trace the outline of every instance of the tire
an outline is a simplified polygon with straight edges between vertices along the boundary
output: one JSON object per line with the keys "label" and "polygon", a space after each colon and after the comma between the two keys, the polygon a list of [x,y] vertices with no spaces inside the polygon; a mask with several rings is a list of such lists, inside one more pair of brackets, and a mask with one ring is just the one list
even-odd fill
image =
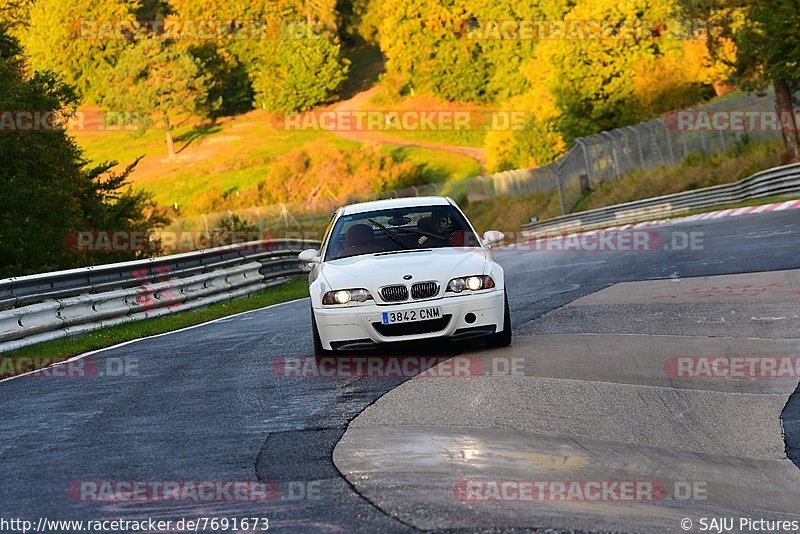
{"label": "tire", "polygon": [[486,337],[485,342],[488,347],[506,347],[511,345],[512,337],[512,332],[510,312],[507,296],[504,299],[504,326],[501,332],[490,335]]}
{"label": "tire", "polygon": [[311,309],[312,329],[313,334],[314,356],[316,357],[331,356],[335,351],[324,349],[321,342],[316,323],[314,315],[313,308]]}

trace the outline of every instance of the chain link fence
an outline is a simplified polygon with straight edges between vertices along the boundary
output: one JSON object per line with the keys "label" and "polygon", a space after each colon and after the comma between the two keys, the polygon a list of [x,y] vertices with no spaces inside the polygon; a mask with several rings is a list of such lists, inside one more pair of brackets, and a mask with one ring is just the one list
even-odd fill
{"label": "chain link fence", "polygon": [[[475,179],[470,188],[469,199],[474,201],[493,196],[514,196],[557,190],[562,213],[567,214],[586,190],[594,184],[616,179],[640,169],[648,169],[679,164],[691,154],[709,155],[722,152],[743,142],[745,136],[753,141],[780,139],[780,130],[755,129],[745,132],[732,129],[681,128],[677,113],[666,117],[577,139],[571,149],[555,162],[540,168],[507,171]],[[698,111],[711,116],[716,112],[764,112],[775,111],[775,100],[773,94],[739,94],[718,102],[683,111],[693,118]]]}

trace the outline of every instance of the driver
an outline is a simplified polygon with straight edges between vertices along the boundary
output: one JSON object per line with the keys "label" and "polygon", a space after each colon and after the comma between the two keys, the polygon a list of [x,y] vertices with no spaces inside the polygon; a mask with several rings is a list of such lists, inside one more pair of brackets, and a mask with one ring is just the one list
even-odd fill
{"label": "driver", "polygon": [[[446,210],[433,210],[430,216],[420,219],[418,227],[423,231],[441,236],[446,241],[449,237],[444,235],[451,225],[450,216]],[[421,247],[430,238],[424,235],[419,238],[418,243]]]}

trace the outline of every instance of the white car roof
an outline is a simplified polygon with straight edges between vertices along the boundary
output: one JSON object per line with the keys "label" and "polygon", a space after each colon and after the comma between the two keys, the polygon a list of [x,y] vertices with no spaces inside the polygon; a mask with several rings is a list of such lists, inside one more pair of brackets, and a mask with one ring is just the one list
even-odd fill
{"label": "white car roof", "polygon": [[343,207],[342,215],[353,214],[386,209],[428,206],[450,205],[452,202],[448,197],[438,196],[422,196],[420,197],[414,197],[394,198],[353,204]]}

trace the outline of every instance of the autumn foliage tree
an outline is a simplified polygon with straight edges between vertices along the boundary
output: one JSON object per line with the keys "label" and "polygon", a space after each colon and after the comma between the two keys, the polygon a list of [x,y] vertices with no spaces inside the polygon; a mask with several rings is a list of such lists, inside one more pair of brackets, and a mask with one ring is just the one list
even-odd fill
{"label": "autumn foliage tree", "polygon": [[22,38],[26,56],[31,69],[41,71],[47,70],[56,74],[66,83],[76,88],[84,99],[95,100],[99,89],[106,84],[106,72],[115,62],[120,53],[130,44],[119,36],[98,34],[98,21],[132,23],[135,19],[135,13],[138,3],[134,0],[37,0],[30,6],[28,27]]}
{"label": "autumn foliage tree", "polygon": [[411,0],[354,0],[349,26],[366,40],[377,42],[386,58],[385,82],[399,96],[421,91],[451,101],[486,104],[501,109],[529,112],[530,117],[521,130],[489,132],[486,137],[490,170],[545,164],[562,153],[573,138],[631,124],[706,99],[722,86],[729,70],[703,47],[701,41],[684,31],[675,0],[542,0],[531,4],[507,0],[434,0],[422,3]]}
{"label": "autumn foliage tree", "polygon": [[[788,158],[794,161],[800,161],[800,142],[795,111],[797,103],[794,97],[800,88],[800,4],[794,0],[680,0],[684,15],[705,25],[708,47],[711,53],[725,61],[733,68],[731,79],[749,89],[762,89],[771,85],[775,92],[777,108],[782,112],[781,122],[783,138]],[[738,52],[733,59],[726,57],[726,47],[732,41]]]}

